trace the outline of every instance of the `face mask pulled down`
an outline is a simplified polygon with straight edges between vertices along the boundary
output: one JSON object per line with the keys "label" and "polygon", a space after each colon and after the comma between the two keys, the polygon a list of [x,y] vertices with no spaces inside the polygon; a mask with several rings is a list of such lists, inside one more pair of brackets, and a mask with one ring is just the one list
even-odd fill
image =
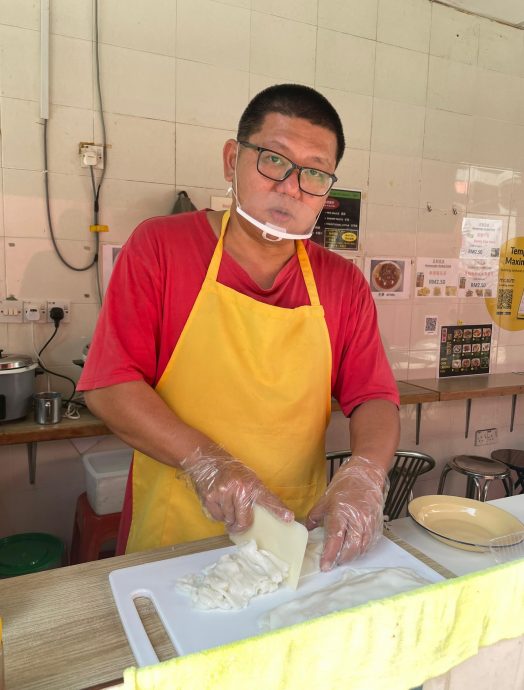
{"label": "face mask pulled down", "polygon": [[240,202],[238,184],[237,167],[236,165],[233,185],[229,189],[232,193],[235,200],[236,210],[239,215],[262,232],[263,238],[268,241],[277,242],[283,239],[290,240],[301,240],[310,238],[322,209],[317,214],[308,206],[302,202],[286,194],[273,191],[257,191],[251,192]]}

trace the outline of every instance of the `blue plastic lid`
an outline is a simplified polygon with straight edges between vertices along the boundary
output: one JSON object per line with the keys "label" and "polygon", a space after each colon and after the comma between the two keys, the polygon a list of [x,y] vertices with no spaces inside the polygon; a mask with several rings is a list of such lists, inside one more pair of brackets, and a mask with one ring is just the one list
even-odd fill
{"label": "blue plastic lid", "polygon": [[0,539],[0,578],[6,578],[45,570],[61,566],[65,547],[63,541],[52,535],[44,533],[20,533]]}

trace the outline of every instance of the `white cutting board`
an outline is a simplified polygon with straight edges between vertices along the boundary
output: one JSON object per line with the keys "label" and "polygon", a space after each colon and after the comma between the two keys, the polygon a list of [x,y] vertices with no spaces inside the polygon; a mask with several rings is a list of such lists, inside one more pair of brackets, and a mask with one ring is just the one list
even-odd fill
{"label": "white cutting board", "polygon": [[326,573],[318,573],[301,578],[297,590],[282,588],[272,593],[254,598],[246,608],[238,611],[204,611],[193,608],[189,596],[177,591],[176,582],[180,577],[201,571],[205,567],[217,561],[220,556],[231,551],[237,547],[227,547],[111,571],[109,578],[114,598],[130,645],[138,665],[144,666],[158,663],[158,659],[138,615],[133,599],[144,596],[151,599],[170,638],[179,655],[192,653],[260,634],[256,620],[265,612],[291,600],[313,592],[337,581],[347,569],[398,567],[410,568],[431,582],[436,582],[444,578],[410,554],[388,539],[383,537],[375,549],[357,560]]}

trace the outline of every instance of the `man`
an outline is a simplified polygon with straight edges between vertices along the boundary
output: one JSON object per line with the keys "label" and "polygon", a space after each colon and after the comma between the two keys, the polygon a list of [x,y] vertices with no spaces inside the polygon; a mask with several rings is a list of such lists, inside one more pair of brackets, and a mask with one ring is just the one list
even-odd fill
{"label": "man", "polygon": [[[375,307],[365,280],[352,264],[307,240],[322,209],[345,146],[340,118],[327,100],[313,89],[297,85],[278,85],[261,92],[249,104],[240,120],[237,140],[227,140],[223,153],[224,174],[234,196],[230,213],[207,211],[151,219],[139,225],[121,252],[110,283],[79,387],[86,391],[87,405],[121,438],[136,449],[123,512],[119,548],[131,552],[248,528],[254,501],[284,520],[306,519],[308,528],[324,523],[326,540],[320,566],[325,570],[350,559],[375,543],[382,531],[382,507],[388,469],[398,441],[398,393],[377,332]],[[350,420],[352,460],[340,469],[326,490],[324,443],[332,393]]]}

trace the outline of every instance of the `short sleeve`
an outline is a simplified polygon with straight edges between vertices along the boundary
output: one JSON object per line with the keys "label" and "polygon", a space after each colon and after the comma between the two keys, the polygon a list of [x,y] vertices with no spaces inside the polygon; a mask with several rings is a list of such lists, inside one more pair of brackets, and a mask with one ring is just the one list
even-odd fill
{"label": "short sleeve", "polygon": [[353,410],[359,405],[371,399],[388,400],[399,406],[398,389],[383,347],[378,327],[376,307],[368,285],[360,272],[354,272],[351,305],[347,315],[342,334],[343,341],[339,366],[336,375],[333,393],[346,416],[350,416]]}
{"label": "short sleeve", "polygon": [[147,221],[138,227],[120,252],[115,264],[107,290],[83,371],[78,384],[78,390],[87,390],[137,380],[144,380],[151,385],[155,381],[161,326],[163,295],[163,270],[154,233]]}

